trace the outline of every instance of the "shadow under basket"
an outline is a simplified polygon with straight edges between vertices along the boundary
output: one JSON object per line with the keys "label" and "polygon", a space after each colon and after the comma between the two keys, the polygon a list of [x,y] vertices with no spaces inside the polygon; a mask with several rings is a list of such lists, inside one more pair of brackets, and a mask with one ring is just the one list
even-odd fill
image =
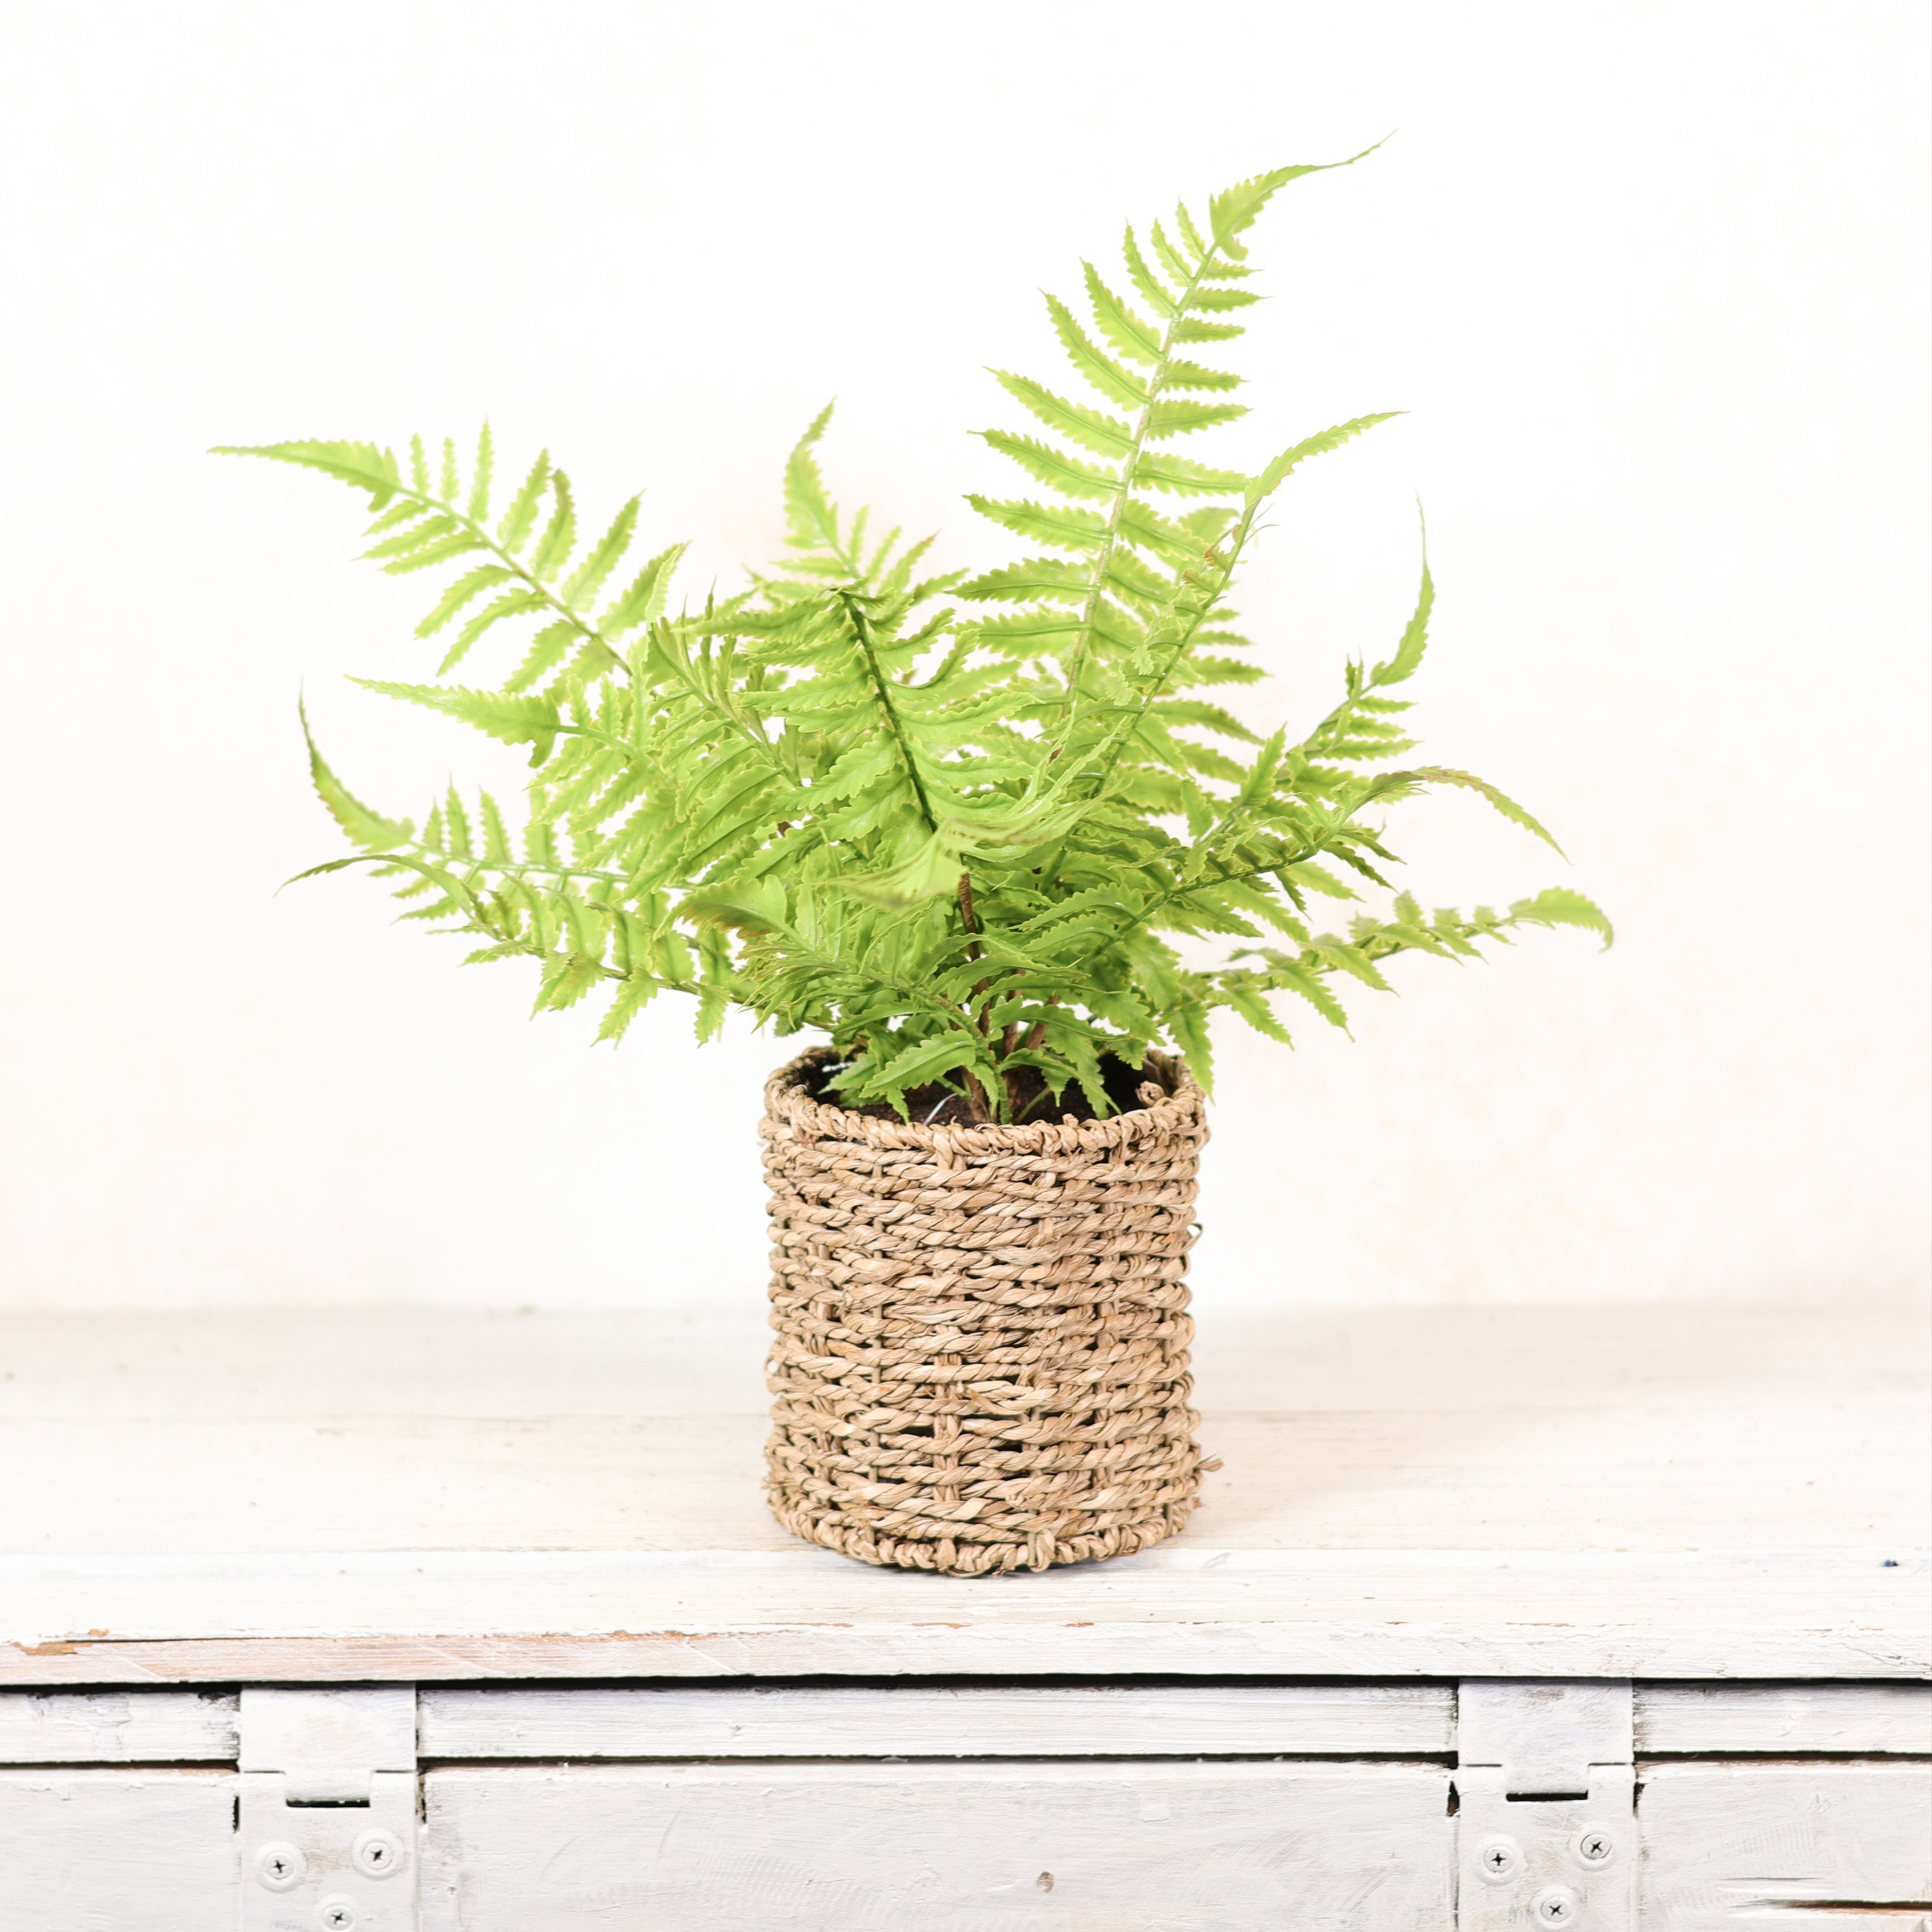
{"label": "shadow under basket", "polygon": [[772,1222],[770,1501],[778,1521],[798,1536],[869,1563],[971,1576],[1129,1555],[1178,1532],[1196,1505],[1202,1460],[1192,1436],[1186,1256],[1192,1244],[1198,1154],[1208,1136],[1201,1090],[1180,1060],[1149,1054],[1138,1109],[1079,1124],[928,1126],[859,1114],[812,1098],[833,1054],[819,1048],[782,1067],[767,1085],[763,1136]]}

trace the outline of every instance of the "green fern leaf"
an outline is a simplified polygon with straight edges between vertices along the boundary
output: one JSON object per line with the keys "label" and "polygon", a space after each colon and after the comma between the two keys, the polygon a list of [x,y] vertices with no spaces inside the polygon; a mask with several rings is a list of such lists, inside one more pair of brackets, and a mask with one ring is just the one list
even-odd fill
{"label": "green fern leaf", "polygon": [[511,852],[507,832],[500,808],[494,798],[487,792],[481,794],[479,801],[484,835],[484,860],[490,865],[500,865],[509,860]]}
{"label": "green fern leaf", "polygon": [[[1229,597],[1267,498],[1299,464],[1387,418],[1363,417],[1294,446],[1256,476],[1156,452],[1156,445],[1238,420],[1236,373],[1186,359],[1192,344],[1230,342],[1257,298],[1244,238],[1295,168],[1256,176],[1214,198],[1204,231],[1185,208],[1123,239],[1126,283],[1084,264],[1092,329],[1049,297],[1054,334],[1105,406],[1090,408],[1010,374],[997,378],[1046,436],[985,434],[1049,493],[1043,502],[969,499],[976,510],[1048,550],[971,578],[922,562],[929,544],[869,536],[867,512],[841,512],[819,468],[829,406],[790,452],[784,473],[784,560],[696,610],[665,616],[674,548],[612,592],[639,515],[634,497],[580,554],[572,488],[544,454],[490,526],[494,449],[485,424],[466,488],[454,445],[307,443],[249,452],[330,472],[368,496],[372,560],[397,575],[454,565],[418,634],[450,637],[443,674],[501,623],[534,620],[500,689],[360,681],[532,750],[528,809],[518,842],[487,794],[472,808],[452,788],[418,836],[350,795],[310,746],[315,786],[356,850],[316,870],[370,864],[416,920],[466,934],[470,959],[535,958],[541,1010],[570,1008],[608,986],[598,1037],[617,1040],[660,988],[695,994],[699,1037],[714,1037],[735,1005],[784,1034],[816,1030],[836,1042],[841,1096],[904,1108],[910,1088],[934,1082],[999,1118],[1048,1118],[1075,1091],[1108,1112],[1106,1055],[1132,1067],[1155,1046],[1177,1047],[1211,1079],[1210,1012],[1223,1006],[1285,1042],[1275,995],[1289,992],[1340,1028],[1342,977],[1387,991],[1384,962],[1409,952],[1464,959],[1532,925],[1578,925],[1610,938],[1608,920],[1581,895],[1550,892],[1508,909],[1430,914],[1393,884],[1382,815],[1434,784],[1462,785],[1535,832],[1542,829],[1496,788],[1448,767],[1391,768],[1409,746],[1405,701],[1383,694],[1420,665],[1434,592],[1425,555],[1414,615],[1387,663],[1346,666],[1342,701],[1294,746],[1194,694],[1256,678]],[[1348,938],[1310,932],[1307,906],[1372,885],[1394,895],[1386,916],[1352,906]],[[1178,952],[1229,940],[1220,963],[1184,967]],[[1163,516],[1162,496],[1208,500]]]}
{"label": "green fern leaf", "polygon": [[1178,299],[1148,268],[1130,225],[1125,230],[1123,252],[1131,280],[1144,299],[1163,318],[1172,318],[1178,313]]}
{"label": "green fern leaf", "polygon": [[600,620],[599,628],[605,635],[614,638],[656,619],[662,610],[672,575],[687,546],[680,543],[668,548],[649,561],[634,580]]}
{"label": "green fern leaf", "polygon": [[1161,517],[1145,504],[1130,499],[1122,507],[1118,527],[1119,533],[1127,540],[1176,565],[1184,566],[1200,562],[1205,547],[1194,535],[1178,523]]}
{"label": "green fern leaf", "polygon": [[498,565],[484,565],[468,572],[450,585],[432,610],[416,627],[415,635],[425,639],[443,627],[457,612],[484,590],[514,580],[514,572]]}
{"label": "green fern leaf", "polygon": [[1232,976],[1222,982],[1222,991],[1226,1003],[1258,1030],[1285,1046],[1293,1046],[1292,1038],[1268,1005],[1264,993],[1251,981]]}
{"label": "green fern leaf", "polygon": [[1065,304],[1051,296],[1046,298],[1056,333],[1076,369],[1096,391],[1116,401],[1138,409],[1148,400],[1146,386],[1101,351],[1085,334]]}
{"label": "green fern leaf", "polygon": [[1104,545],[1108,532],[1106,520],[1093,513],[1021,501],[995,501],[970,494],[965,500],[981,514],[1021,535],[1063,548],[1090,550]]}
{"label": "green fern leaf", "polygon": [[596,1038],[599,1043],[608,1041],[614,1044],[621,1040],[637,1016],[660,989],[660,982],[650,971],[640,969],[632,971],[623,981],[598,1030]]}
{"label": "green fern leaf", "polygon": [[568,561],[575,541],[575,517],[574,502],[567,476],[560,470],[553,471],[550,479],[554,503],[553,513],[529,565],[532,576],[546,582],[554,578]]}
{"label": "green fern leaf", "polygon": [[1250,506],[1256,506],[1272,494],[1288,476],[1305,460],[1340,447],[1368,430],[1403,412],[1387,412],[1359,418],[1331,428],[1290,447],[1249,482],[1245,495]]}
{"label": "green fern leaf", "polygon": [[1308,944],[1308,954],[1324,965],[1346,973],[1376,990],[1391,992],[1394,989],[1370,958],[1357,946],[1330,935],[1319,935]]}
{"label": "green fern leaf", "polygon": [[1349,166],[1376,150],[1372,147],[1341,162],[1324,164],[1304,164],[1279,169],[1250,178],[1214,196],[1210,205],[1211,227],[1216,246],[1237,262],[1244,261],[1247,250],[1238,238],[1253,223],[1275,193],[1289,182],[1310,174]]}
{"label": "green fern leaf", "polygon": [[[1157,258],[1172,278],[1191,296],[1202,250],[1198,244],[1191,247],[1188,255],[1184,255],[1168,238],[1158,220],[1150,224],[1149,238]],[[1192,229],[1183,210],[1177,211],[1180,214],[1184,235]]]}
{"label": "green fern leaf", "polygon": [[411,702],[456,718],[507,744],[532,743],[547,749],[560,722],[555,701],[544,696],[509,696],[464,688],[410,685],[356,677],[350,680],[366,688]]}
{"label": "green fern leaf", "polygon": [[1236,288],[1210,286],[1197,286],[1190,298],[1190,307],[1192,310],[1226,311],[1252,305],[1263,298],[1252,292]]}
{"label": "green fern leaf", "polygon": [[520,589],[505,593],[466,622],[439,665],[437,675],[446,675],[460,662],[475,643],[493,626],[508,618],[546,608],[547,600],[540,591]]}
{"label": "green fern leaf", "polygon": [[1118,494],[1123,485],[1118,474],[1073,459],[1034,439],[1012,436],[996,430],[978,433],[990,446],[1013,459],[1036,478],[1066,496],[1078,499],[1108,501]]}
{"label": "green fern leaf", "polygon": [[1196,314],[1180,317],[1171,327],[1171,339],[1177,344],[1198,344],[1223,342],[1238,338],[1246,332],[1242,325],[1209,321]]}
{"label": "green fern leaf", "polygon": [[604,980],[605,974],[598,962],[579,952],[553,957],[547,964],[532,1012],[562,1011],[575,1004]]}
{"label": "green fern leaf", "polygon": [[1213,1060],[1206,1006],[1196,998],[1178,1001],[1167,1012],[1168,1024],[1186,1055],[1190,1070],[1204,1093],[1212,1095]]}
{"label": "green fern leaf", "polygon": [[1030,601],[1040,598],[1071,602],[1083,601],[1091,590],[1090,566],[1054,559],[1030,558],[1023,562],[984,574],[961,586],[961,595],[972,601]]}
{"label": "green fern leaf", "polygon": [[411,514],[420,519],[362,554],[364,560],[391,560],[413,554],[460,530],[459,520],[452,516],[436,514],[428,506],[417,506]]}
{"label": "green fern leaf", "polygon": [[504,687],[506,692],[517,693],[526,691],[562,660],[580,634],[575,625],[566,619],[548,625],[536,633],[523,661]]}
{"label": "green fern leaf", "polygon": [[465,514],[472,523],[481,525],[488,520],[494,473],[494,442],[490,424],[486,421],[480,430],[471,490]]}
{"label": "green fern leaf", "polygon": [[459,794],[452,783],[442,806],[447,850],[451,857],[467,860],[473,856],[468,817]]}
{"label": "green fern leaf", "polygon": [[467,531],[458,530],[408,555],[395,557],[380,566],[386,574],[406,575],[486,548],[484,543]]}
{"label": "green fern leaf", "polygon": [[788,459],[784,479],[788,522],[788,543],[800,550],[837,551],[840,549],[838,517],[830,502],[812,450],[830,421],[835,405],[828,402],[796,444]]}
{"label": "green fern leaf", "polygon": [[1568,926],[1594,932],[1601,936],[1606,951],[1615,943],[1613,926],[1599,907],[1582,894],[1563,888],[1549,888],[1528,899],[1516,902],[1510,908],[1509,917],[1515,922],[1549,926]]}
{"label": "green fern leaf", "polygon": [[914,1042],[896,1053],[868,1078],[868,1090],[890,1101],[906,1118],[904,1096],[907,1090],[928,1084],[946,1073],[971,1066],[980,1057],[980,1048],[970,1036],[956,1033]]}
{"label": "green fern leaf", "polygon": [[1471,790],[1484,797],[1500,815],[1529,831],[1560,854],[1562,849],[1551,834],[1527,811],[1492,784],[1466,772],[1444,767],[1430,766],[1418,768],[1410,776],[1426,782],[1444,784]]}
{"label": "green fern leaf", "polygon": [[1116,418],[1066,400],[1024,378],[1001,371],[991,371],[1003,388],[1042,422],[1079,445],[1110,458],[1131,454],[1136,444],[1131,427]]}
{"label": "green fern leaf", "polygon": [[1416,605],[1393,658],[1375,667],[1368,680],[1372,686],[1383,686],[1405,681],[1419,668],[1428,643],[1428,626],[1433,607],[1435,590],[1427,560],[1425,532],[1421,577]]}
{"label": "green fern leaf", "polygon": [[586,556],[564,586],[561,593],[563,602],[574,610],[583,610],[596,596],[630,547],[640,500],[634,496],[620,511],[603,537]]}
{"label": "green fern leaf", "polygon": [[413,834],[411,821],[386,819],[357,800],[333,773],[316,746],[304,704],[298,706],[314,789],[331,814],[351,841],[369,852],[380,852],[407,842]]}
{"label": "green fern leaf", "polygon": [[375,445],[366,443],[307,441],[256,446],[217,446],[209,453],[254,456],[316,470],[369,492],[371,510],[383,509],[402,483],[394,454]]}
{"label": "green fern leaf", "polygon": [[1332,1025],[1346,1034],[1349,1031],[1346,1011],[1330,989],[1316,975],[1295,962],[1276,955],[1270,976],[1275,984],[1302,998]]}
{"label": "green fern leaf", "polygon": [[1161,336],[1108,288],[1091,263],[1084,263],[1085,284],[1097,325],[1116,348],[1133,359],[1151,366],[1162,361]]}
{"label": "green fern leaf", "polygon": [[1171,358],[1162,365],[1162,388],[1226,391],[1240,386],[1244,380],[1238,375],[1189,361]]}
{"label": "green fern leaf", "polygon": [[1191,464],[1183,456],[1172,456],[1163,450],[1148,450],[1134,466],[1134,484],[1145,489],[1159,489],[1180,496],[1226,496],[1247,488],[1248,479],[1237,470],[1211,470],[1203,464]]}
{"label": "green fern leaf", "polygon": [[534,527],[544,492],[551,474],[548,452],[540,453],[520,490],[497,527],[497,542],[512,555],[518,554]]}

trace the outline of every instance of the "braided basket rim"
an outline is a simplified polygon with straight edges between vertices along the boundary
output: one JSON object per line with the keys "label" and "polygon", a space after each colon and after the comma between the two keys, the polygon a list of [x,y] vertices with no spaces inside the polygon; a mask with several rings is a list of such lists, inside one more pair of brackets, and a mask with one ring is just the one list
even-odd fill
{"label": "braided basket rim", "polygon": [[1192,1130],[1205,1134],[1205,1095],[1183,1058],[1149,1050],[1142,1071],[1168,1090],[1165,1099],[1100,1120],[928,1125],[864,1115],[812,1097],[803,1090],[807,1076],[836,1059],[836,1048],[824,1046],[806,1050],[776,1070],[766,1082],[764,1127],[779,1122],[802,1137],[860,1143],[879,1150],[924,1150],[952,1157],[1016,1153],[1065,1153],[1131,1146],[1143,1138]]}

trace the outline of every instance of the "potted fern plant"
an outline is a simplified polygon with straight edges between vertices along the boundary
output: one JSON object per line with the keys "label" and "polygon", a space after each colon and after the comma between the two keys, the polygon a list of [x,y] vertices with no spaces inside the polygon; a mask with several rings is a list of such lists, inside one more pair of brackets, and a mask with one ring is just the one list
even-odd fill
{"label": "potted fern plant", "polygon": [[[763,1125],[773,1222],[771,1500],[796,1534],[869,1562],[974,1574],[1134,1552],[1180,1528],[1198,1490],[1184,1276],[1217,1008],[1286,1045],[1281,995],[1342,1027],[1341,986],[1381,988],[1396,955],[1465,958],[1526,926],[1610,927],[1588,899],[1559,888],[1496,910],[1430,911],[1390,886],[1382,814],[1428,787],[1463,787],[1540,838],[1549,834],[1499,790],[1459,769],[1409,763],[1402,687],[1423,663],[1433,593],[1425,559],[1414,616],[1385,661],[1346,665],[1339,701],[1306,735],[1258,736],[1207,694],[1263,675],[1228,605],[1236,574],[1278,489],[1302,466],[1388,419],[1364,416],[1297,442],[1256,473],[1207,466],[1174,446],[1244,414],[1219,352],[1256,296],[1244,236],[1275,193],[1315,168],[1285,167],[1125,236],[1123,278],[1084,268],[1086,317],[1049,297],[1050,322],[1085,398],[1010,374],[997,379],[1032,424],[984,436],[1028,475],[1033,494],[970,503],[1019,542],[1015,562],[970,578],[834,506],[816,458],[830,409],[806,430],[786,467],[787,554],[728,598],[674,605],[674,548],[621,578],[638,500],[584,542],[568,478],[543,454],[498,508],[488,429],[466,465],[453,447],[294,441],[238,452],[323,471],[368,496],[375,560],[391,574],[452,572],[416,634],[445,642],[434,682],[362,683],[528,750],[532,773],[518,834],[494,799],[448,792],[419,826],[363,805],[308,742],[314,784],[356,850],[312,869],[371,863],[421,917],[475,941],[470,960],[535,962],[542,1011],[606,1000],[599,1038],[614,1041],[662,993],[692,997],[703,1041],[739,1006],[780,1034],[820,1039],[772,1077]],[[523,632],[513,670],[484,687],[454,680],[478,650]],[[1353,902],[1366,886],[1394,894],[1339,932],[1318,929],[1316,901]]]}

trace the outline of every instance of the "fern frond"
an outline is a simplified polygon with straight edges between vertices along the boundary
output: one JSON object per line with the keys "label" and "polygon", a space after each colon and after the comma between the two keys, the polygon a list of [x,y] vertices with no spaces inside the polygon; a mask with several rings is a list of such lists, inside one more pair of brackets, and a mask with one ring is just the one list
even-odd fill
{"label": "fern frond", "polygon": [[1085,332],[1064,303],[1050,296],[1046,298],[1055,332],[1077,371],[1096,392],[1112,400],[1133,407],[1144,406],[1150,393],[1146,383],[1101,351]]}
{"label": "fern frond", "polygon": [[1035,439],[1012,436],[997,430],[978,433],[988,446],[1012,458],[1033,476],[1066,496],[1088,500],[1112,501],[1120,493],[1120,479],[1117,473],[1066,456]]}
{"label": "fern frond", "polygon": [[497,526],[496,538],[503,549],[513,556],[520,553],[536,524],[546,489],[553,475],[547,451],[538,454],[524,484]]}
{"label": "fern frond", "polygon": [[372,853],[385,851],[408,842],[413,834],[410,820],[386,819],[357,800],[339,780],[322,758],[313,736],[304,703],[298,706],[314,788],[332,816],[352,842]]}
{"label": "fern frond", "polygon": [[[492,797],[446,790],[418,832],[348,793],[306,734],[315,789],[356,850],[312,871],[371,865],[415,920],[464,935],[469,959],[533,961],[538,1011],[605,1001],[597,1037],[616,1041],[661,991],[692,996],[700,1039],[713,1038],[735,1005],[784,1033],[818,1029],[840,1049],[832,1088],[849,1105],[956,1096],[993,1120],[1073,1102],[1107,1112],[1106,1058],[1132,1067],[1166,1043],[1211,1081],[1211,1016],[1224,1010],[1284,1044],[1283,994],[1346,1030],[1340,986],[1390,991],[1388,962],[1411,952],[1464,961],[1533,926],[1612,932],[1599,908],[1558,888],[1496,910],[1426,911],[1396,884],[1383,817],[1430,787],[1466,788],[1539,837],[1544,829],[1494,785],[1449,766],[1408,764],[1408,700],[1389,694],[1422,666],[1436,590],[1425,553],[1414,612],[1388,659],[1345,666],[1341,700],[1301,740],[1258,734],[1200,692],[1258,678],[1230,594],[1274,495],[1301,466],[1389,418],[1362,416],[1302,440],[1253,476],[1168,452],[1243,416],[1236,372],[1191,358],[1192,344],[1232,342],[1262,290],[1246,253],[1256,218],[1306,166],[1262,174],[1123,236],[1121,270],[1082,263],[1082,313],[1049,295],[1049,324],[1096,405],[994,371],[1028,430],[981,433],[1036,485],[1037,499],[968,498],[975,511],[1040,548],[968,578],[836,501],[820,464],[830,404],[787,455],[783,557],[740,590],[674,613],[668,594],[682,547],[667,548],[622,580],[640,514],[632,496],[585,548],[568,477],[540,454],[506,505],[492,511],[496,451],[485,424],[466,481],[454,443],[287,442],[245,452],[329,474],[368,496],[369,559],[398,577],[452,566],[416,634],[446,639],[439,679],[509,624],[522,642],[497,687],[356,681],[532,752],[520,838]],[[1348,904],[1346,934],[1313,931],[1309,907],[1323,898]]]}

